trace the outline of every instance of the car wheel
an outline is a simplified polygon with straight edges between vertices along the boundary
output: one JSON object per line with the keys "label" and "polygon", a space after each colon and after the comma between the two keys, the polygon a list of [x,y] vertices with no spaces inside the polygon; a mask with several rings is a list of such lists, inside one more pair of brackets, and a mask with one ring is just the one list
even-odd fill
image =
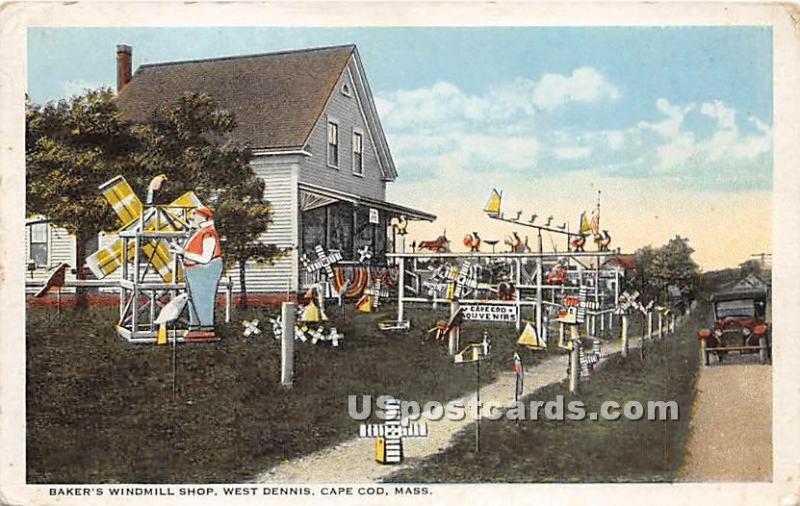
{"label": "car wheel", "polygon": [[768,360],[769,351],[767,343],[767,338],[763,335],[759,340],[759,356],[761,364],[766,364]]}

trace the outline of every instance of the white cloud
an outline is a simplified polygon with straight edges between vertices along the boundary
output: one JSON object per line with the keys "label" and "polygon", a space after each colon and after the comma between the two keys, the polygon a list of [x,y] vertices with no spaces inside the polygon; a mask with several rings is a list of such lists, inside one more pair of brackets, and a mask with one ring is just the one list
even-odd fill
{"label": "white cloud", "polygon": [[608,148],[615,151],[620,150],[623,146],[625,142],[625,132],[621,131],[609,131],[606,135],[607,142]]}
{"label": "white cloud", "polygon": [[105,86],[103,83],[86,81],[84,80],[71,80],[63,83],[63,96],[70,97],[83,94],[88,90],[95,90]]}
{"label": "white cloud", "polygon": [[717,120],[719,128],[726,129],[736,129],[735,117],[736,113],[734,109],[726,107],[722,101],[715,100],[712,102],[703,103],[700,110],[700,113]]}
{"label": "white cloud", "polygon": [[653,131],[664,137],[669,138],[677,136],[681,129],[685,116],[695,108],[695,103],[690,103],[683,106],[674,105],[664,98],[659,98],[656,102],[656,108],[662,113],[668,117],[663,120],[658,122],[641,122],[636,126],[640,129],[648,129]]}
{"label": "white cloud", "polygon": [[640,128],[651,129],[659,133],[665,138],[663,143],[657,146],[657,170],[661,172],[685,172],[693,169],[696,175],[713,172],[718,174],[730,170],[734,163],[751,162],[761,155],[770,151],[772,145],[771,128],[759,119],[752,117],[748,118],[756,127],[759,133],[743,135],[736,122],[736,111],[719,100],[702,103],[698,113],[716,120],[715,128],[705,137],[699,138],[696,133],[683,128],[684,119],[694,108],[694,104],[678,105],[671,104],[665,99],[658,99],[657,108],[668,118],[658,123],[639,123]]}
{"label": "white cloud", "polygon": [[619,90],[594,68],[590,67],[582,67],[574,70],[570,76],[558,74],[546,74],[536,83],[533,93],[533,102],[539,109],[551,110],[570,102],[596,102],[602,100],[615,100],[619,98]]}
{"label": "white cloud", "polygon": [[557,159],[562,160],[569,160],[582,159],[588,157],[591,153],[591,148],[587,147],[568,147],[566,148],[555,148],[553,151]]}

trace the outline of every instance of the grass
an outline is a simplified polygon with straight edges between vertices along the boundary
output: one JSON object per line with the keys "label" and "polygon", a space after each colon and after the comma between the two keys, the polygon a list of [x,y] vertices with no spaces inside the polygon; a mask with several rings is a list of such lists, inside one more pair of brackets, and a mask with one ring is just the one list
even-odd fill
{"label": "grass", "polygon": [[[426,331],[447,314],[424,309],[412,309],[412,331],[405,335],[380,334],[374,327],[377,320],[393,316],[392,307],[384,307],[382,313],[354,314],[350,305],[346,321],[333,321],[345,337],[338,349],[323,344],[296,343],[295,386],[289,391],[280,386],[280,347],[266,321],[270,309],[235,311],[236,321],[218,326],[223,340],[214,344],[178,346],[177,355],[177,398],[172,393],[172,350],[170,346],[130,345],[113,331],[118,308],[65,309],[58,315],[54,308],[29,308],[27,316],[27,479],[29,483],[186,483],[246,481],[281,461],[296,458],[357,435],[358,424],[346,415],[348,394],[393,395],[406,400],[449,400],[474,389],[474,368],[454,365],[448,355],[446,341],[433,341]],[[517,336],[512,326],[482,326],[472,323],[463,330],[462,342],[479,341],[482,328],[489,329],[496,358],[481,368],[484,381],[488,382],[501,370],[509,370]],[[242,338],[241,319],[261,318],[263,335],[255,339]],[[529,368],[543,355],[523,354]]]}
{"label": "grass", "polygon": [[618,355],[610,358],[589,382],[582,382],[578,395],[570,397],[565,383],[548,386],[524,400],[551,401],[559,394],[567,396],[565,401],[582,400],[588,412],[598,411],[601,401],[613,400],[623,404],[628,401],[674,400],[678,403],[680,418],[676,421],[564,421],[530,420],[517,423],[506,419],[481,422],[481,453],[474,452],[474,423],[455,436],[455,445],[409,469],[392,475],[388,481],[395,482],[654,482],[673,481],[682,463],[689,430],[689,420],[699,362],[698,342],[695,333],[701,320],[696,316],[687,320],[674,336],[647,345],[644,361],[636,351],[625,361]]}

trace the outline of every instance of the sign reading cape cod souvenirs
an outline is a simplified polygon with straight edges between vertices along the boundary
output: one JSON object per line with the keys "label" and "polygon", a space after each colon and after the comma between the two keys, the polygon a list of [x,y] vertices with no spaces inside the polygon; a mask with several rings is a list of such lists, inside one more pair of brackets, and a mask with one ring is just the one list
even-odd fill
{"label": "sign reading cape cod souvenirs", "polygon": [[517,307],[512,305],[500,304],[466,304],[461,306],[465,320],[482,321],[509,322],[515,322],[517,319]]}

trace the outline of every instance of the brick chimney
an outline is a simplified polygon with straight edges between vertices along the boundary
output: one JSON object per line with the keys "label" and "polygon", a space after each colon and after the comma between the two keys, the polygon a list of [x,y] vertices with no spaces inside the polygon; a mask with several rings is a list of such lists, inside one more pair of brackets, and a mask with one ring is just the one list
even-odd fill
{"label": "brick chimney", "polygon": [[117,51],[117,92],[119,93],[124,86],[132,79],[132,47],[124,44],[116,45]]}

